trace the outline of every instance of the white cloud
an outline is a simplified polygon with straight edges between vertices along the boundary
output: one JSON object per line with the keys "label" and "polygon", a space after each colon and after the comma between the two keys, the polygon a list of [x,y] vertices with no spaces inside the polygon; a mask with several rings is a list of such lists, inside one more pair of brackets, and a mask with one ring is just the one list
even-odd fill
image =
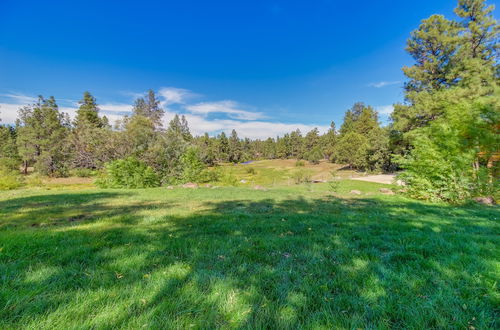
{"label": "white cloud", "polygon": [[211,113],[222,113],[228,115],[230,118],[244,120],[254,120],[266,118],[263,114],[259,112],[252,112],[240,109],[237,109],[240,107],[238,103],[230,100],[224,100],[226,101],[210,102],[204,102],[192,105],[189,105],[185,107],[188,112],[205,116]]}
{"label": "white cloud", "polygon": [[171,87],[164,87],[160,89],[158,93],[162,99],[162,105],[167,106],[171,104],[184,104],[190,99],[194,97],[199,96],[198,95],[186,89]]}
{"label": "white cloud", "polygon": [[368,86],[378,88],[387,87],[385,86],[395,85],[401,83],[400,81],[382,81],[378,82],[375,82],[368,84]]}
{"label": "white cloud", "polygon": [[[206,132],[213,135],[223,131],[228,135],[234,128],[236,130],[240,138],[265,139],[269,137],[275,138],[277,136],[282,136],[286,133],[290,133],[294,130],[299,129],[304,134],[317,127],[321,134],[328,130],[329,126],[298,124],[262,121],[243,121],[230,119],[214,120],[208,120],[203,116],[191,114],[186,114],[185,116],[188,122],[192,134],[197,135],[202,135]],[[164,118],[164,126],[166,127],[175,114],[167,111]]]}
{"label": "white cloud", "polygon": [[129,104],[119,103],[106,103],[102,104],[97,105],[101,111],[101,112],[108,113],[124,113],[128,114],[132,112],[133,106]]}
{"label": "white cloud", "polygon": [[1,124],[14,124],[16,120],[18,110],[23,106],[22,104],[18,104],[0,103],[0,114]]}
{"label": "white cloud", "polygon": [[[304,134],[316,127],[323,133],[328,130],[329,126],[323,126],[265,121],[265,115],[261,112],[246,111],[239,103],[229,100],[210,102],[191,103],[193,98],[199,95],[185,89],[170,87],[160,88],[158,93],[165,111],[163,120],[164,127],[168,127],[168,123],[174,116],[177,111],[168,108],[168,105],[178,105],[178,110],[186,116],[191,132],[195,135],[201,135],[207,132],[212,135],[222,132],[230,133],[235,128],[241,138],[266,139],[270,137],[282,136],[298,128]],[[20,94],[2,94],[1,96],[11,102],[0,103],[0,117],[3,124],[14,124],[20,107],[33,103],[36,98]],[[132,112],[132,104],[107,102],[99,105],[101,115],[105,115],[112,124]],[[79,106],[75,103],[59,107],[60,111],[67,113],[73,119]],[[220,114],[224,119],[212,119],[207,116],[215,113]]]}
{"label": "white cloud", "polygon": [[30,96],[28,96],[23,94],[15,93],[9,93],[5,94],[0,94],[0,96],[5,97],[11,99],[17,103],[26,104],[32,103],[36,102],[37,98]]}
{"label": "white cloud", "polygon": [[392,114],[392,113],[394,109],[393,105],[385,105],[383,106],[379,106],[375,107],[375,109],[380,115],[384,115],[388,116],[388,115]]}

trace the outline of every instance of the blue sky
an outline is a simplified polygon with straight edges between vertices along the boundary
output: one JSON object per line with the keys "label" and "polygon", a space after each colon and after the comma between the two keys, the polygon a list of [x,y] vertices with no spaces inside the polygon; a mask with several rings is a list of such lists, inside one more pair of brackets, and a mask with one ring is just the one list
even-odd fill
{"label": "blue sky", "polygon": [[402,101],[404,77],[400,68],[413,63],[403,49],[410,32],[418,26],[420,21],[434,13],[441,13],[452,18],[456,0],[391,1],[387,0],[371,1],[257,1],[38,1],[0,0],[0,116],[4,123],[13,122],[18,106],[31,102],[35,95],[55,96],[62,109],[72,114],[84,90],[88,90],[96,96],[104,114],[115,120],[129,110],[134,98],[150,88],[160,92],[167,120],[176,112],[186,114],[193,133],[228,131],[234,126],[242,136],[259,137],[274,136],[299,127],[303,132],[317,126],[324,130],[333,119],[339,125],[344,113],[354,102],[361,101],[380,109],[382,121],[386,119],[393,103]]}

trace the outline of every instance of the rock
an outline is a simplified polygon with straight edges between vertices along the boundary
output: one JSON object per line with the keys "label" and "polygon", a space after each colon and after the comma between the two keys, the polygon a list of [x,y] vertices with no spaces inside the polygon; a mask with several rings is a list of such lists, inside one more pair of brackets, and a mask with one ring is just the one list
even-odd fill
{"label": "rock", "polygon": [[351,194],[360,195],[362,194],[362,192],[358,190],[351,190],[350,192]]}
{"label": "rock", "polygon": [[183,188],[189,188],[194,189],[198,188],[198,185],[195,183],[188,182],[188,183],[182,185]]}
{"label": "rock", "polygon": [[175,189],[174,188],[174,187],[170,185],[171,186],[167,186],[166,189],[171,190]]}
{"label": "rock", "polygon": [[387,188],[380,188],[379,191],[383,194],[389,195],[393,195],[395,194],[391,189]]}
{"label": "rock", "polygon": [[247,183],[247,180],[243,179],[239,181],[241,182],[239,183]]}
{"label": "rock", "polygon": [[496,205],[496,202],[493,197],[489,196],[485,197],[477,197],[473,199],[478,203],[485,205]]}
{"label": "rock", "polygon": [[252,188],[255,190],[261,190],[266,191],[268,190],[264,187],[259,185],[257,185]]}

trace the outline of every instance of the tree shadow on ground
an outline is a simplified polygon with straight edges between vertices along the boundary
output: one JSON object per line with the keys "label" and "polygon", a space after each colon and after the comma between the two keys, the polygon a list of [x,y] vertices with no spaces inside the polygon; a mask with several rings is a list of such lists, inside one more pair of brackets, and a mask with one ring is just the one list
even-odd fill
{"label": "tree shadow on ground", "polygon": [[[10,240],[0,258],[3,277],[0,315],[6,325],[38,325],[42,327],[57,326],[63,316],[69,313],[73,323],[91,327],[211,328],[216,327],[236,328],[393,327],[494,327],[499,295],[496,290],[499,232],[497,208],[436,206],[406,200],[369,198],[347,199],[328,197],[317,199],[298,198],[283,200],[266,199],[206,201],[202,209],[184,216],[173,212],[162,215],[148,215],[151,205],[137,201],[125,208],[119,205],[109,206],[104,199],[120,197],[116,193],[75,196],[53,195],[47,198],[27,199],[0,203],[0,210],[15,210],[15,205],[41,203],[42,207],[61,211],[78,209],[93,214],[98,221],[14,231],[7,227]],[[154,211],[171,209],[178,206],[166,202],[152,203]],[[20,218],[33,216],[30,210]]]}

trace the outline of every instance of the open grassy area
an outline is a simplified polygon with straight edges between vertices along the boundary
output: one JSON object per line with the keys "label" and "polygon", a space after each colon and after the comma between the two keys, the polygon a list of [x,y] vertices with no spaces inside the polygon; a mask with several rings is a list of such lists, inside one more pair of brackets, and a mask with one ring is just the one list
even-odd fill
{"label": "open grassy area", "polygon": [[[423,203],[397,196],[386,196],[378,193],[379,184],[345,180],[341,182],[338,193],[332,193],[327,183],[273,188],[267,191],[258,191],[243,187],[231,187],[190,189],[100,190],[83,185],[81,189],[59,187],[22,189],[0,193],[0,328],[178,328],[388,328],[498,328],[497,318],[500,299],[497,282],[500,277],[500,233],[498,208],[478,206],[456,207]],[[348,194],[352,188],[364,192],[359,196]]]}
{"label": "open grassy area", "polygon": [[[303,166],[296,166],[297,160],[293,159],[274,159],[272,160],[264,160],[254,161],[248,164],[225,164],[219,168],[224,177],[230,175],[236,179],[236,185],[243,186],[259,185],[268,186],[294,185],[294,174],[298,172],[305,172],[309,174],[311,180],[327,181],[332,179],[332,172],[336,177],[343,178],[361,177],[364,174],[353,170],[340,169],[344,166],[323,160],[319,164],[313,165],[306,161],[302,160]],[[216,184],[225,184],[225,182],[216,182]],[[241,184],[241,180],[247,181]]]}

